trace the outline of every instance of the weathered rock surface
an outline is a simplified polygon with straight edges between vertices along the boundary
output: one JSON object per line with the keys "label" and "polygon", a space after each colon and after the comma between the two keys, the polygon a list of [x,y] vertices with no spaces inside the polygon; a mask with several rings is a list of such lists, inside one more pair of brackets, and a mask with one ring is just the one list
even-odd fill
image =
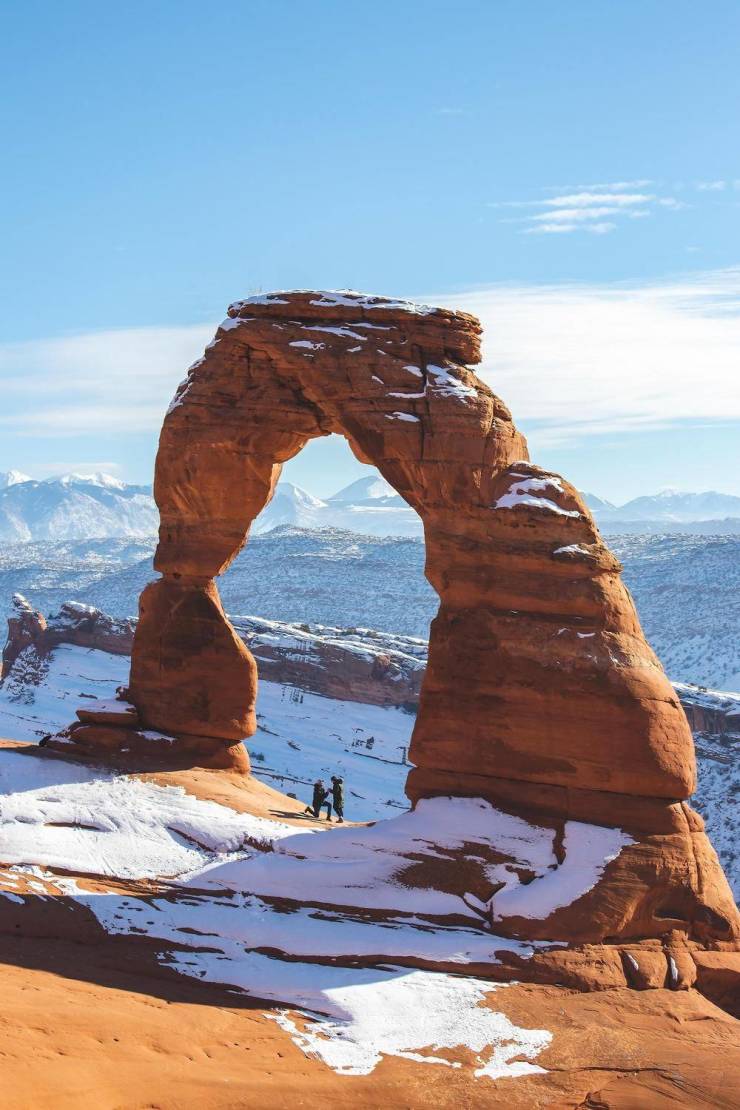
{"label": "weathered rock surface", "polygon": [[[439,612],[432,624],[428,664],[410,756],[415,765],[406,788],[412,801],[432,795],[474,795],[554,829],[562,863],[576,848],[567,841],[569,820],[622,828],[632,842],[604,861],[599,882],[544,914],[497,919],[499,931],[539,938],[564,936],[577,945],[602,945],[606,962],[617,957],[615,942],[659,941],[665,959],[686,944],[720,951],[737,947],[740,921],[725,878],[697,815],[685,804],[696,780],[692,737],[677,697],[646,640],[614,559],[577,491],[567,481],[529,462],[525,443],[505,406],[468,367],[479,360],[480,325],[469,315],[352,294],[301,292],[261,296],[237,303],[176,394],[163,426],[154,481],[162,528],[154,566],[164,575],[144,591],[133,650],[130,693],[143,727],[175,737],[172,754],[182,756],[192,735],[222,758],[254,730],[256,666],[223,614],[213,580],[232,560],[274,489],[282,465],[314,436],[344,433],[357,457],[372,464],[423,518],[426,542],[426,575],[441,598]],[[598,985],[600,963],[591,949],[578,984]],[[674,955],[679,987],[692,977]],[[486,904],[497,915],[495,890]]]}
{"label": "weathered rock surface", "polygon": [[46,635],[45,639],[50,649],[64,642],[65,643],[102,651],[117,655],[130,655],[133,645],[135,622],[130,620],[114,618],[94,607],[77,602],[64,602],[58,611],[47,619]]}
{"label": "weathered rock surface", "polygon": [[133,648],[134,622],[111,617],[98,609],[76,602],[65,602],[57,613],[46,619],[20,593],[13,596],[13,608],[8,620],[8,633],[2,656],[1,679],[6,677],[21,654],[29,649],[40,659],[45,659],[55,647],[63,643],[128,656]]}
{"label": "weathered rock surface", "polygon": [[14,594],[12,601],[12,611],[8,618],[8,635],[3,649],[0,670],[0,680],[5,679],[20,656],[29,649],[36,656],[43,657],[48,651],[46,644],[46,621],[40,612],[36,611],[22,595]]}
{"label": "weathered rock surface", "polygon": [[705,732],[721,737],[740,737],[740,695],[728,692],[709,690],[705,687],[684,683],[674,683],[674,687],[680,699],[691,728],[696,732]]}
{"label": "weathered rock surface", "polygon": [[[241,547],[251,522],[270,496],[282,464],[314,436],[342,431],[359,457],[376,463],[382,474],[419,512],[425,523],[428,576],[442,599],[432,630],[429,667],[411,756],[420,769],[456,785],[460,775],[523,781],[676,800],[690,794],[694,772],[690,735],[679,703],[641,632],[633,606],[619,579],[619,565],[604,546],[590,515],[572,486],[526,462],[526,446],[504,405],[466,367],[479,358],[480,325],[467,315],[354,296],[301,293],[255,298],[232,307],[214,342],[180,387],[163,427],[154,488],[163,519],[155,565],[166,577],[146,592],[134,650],[131,692],[145,722],[153,727],[234,739],[235,728],[247,735],[253,694],[242,686],[242,715],[213,695],[213,674],[240,668],[239,649],[227,637],[214,653],[220,664],[188,676],[185,704],[181,671],[192,656],[180,625],[163,633],[155,595],[195,598]],[[172,660],[160,661],[164,643],[172,641]]]}
{"label": "weathered rock surface", "polygon": [[[359,1110],[375,1110],[379,1106],[402,1106],[410,1110],[476,1108],[495,1110],[734,1110],[740,1100],[740,1055],[734,1022],[696,992],[617,990],[588,996],[558,987],[513,986],[494,995],[493,1005],[519,1025],[553,1030],[553,1043],[538,1059],[542,1072],[499,1080],[473,1076],[475,1064],[461,1051],[455,1068],[389,1057],[369,1076],[337,1074],[314,1055],[305,1057],[280,1026],[266,1004],[243,1006],[234,992],[197,982],[151,979],[148,960],[138,952],[56,940],[54,945],[29,933],[0,938],[6,1020],[0,1026],[5,1110],[60,1110],[90,1104],[90,1076],[95,1075],[95,1096],[99,1106],[175,1105],[183,1110],[230,1110],[235,1106],[351,1105]],[[43,1067],[28,1064],[43,1058]]]}
{"label": "weathered rock surface", "polygon": [[236,632],[254,656],[262,679],[295,686],[330,697],[376,705],[414,707],[418,705],[426,665],[427,645],[424,640],[357,629],[340,629],[321,626],[297,626],[251,617],[233,617],[232,622]]}

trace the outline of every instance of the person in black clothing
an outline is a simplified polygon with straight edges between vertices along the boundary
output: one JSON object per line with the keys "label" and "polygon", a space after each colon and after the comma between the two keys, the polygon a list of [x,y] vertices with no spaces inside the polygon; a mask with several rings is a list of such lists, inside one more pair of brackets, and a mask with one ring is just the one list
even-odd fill
{"label": "person in black clothing", "polygon": [[335,775],[331,779],[332,784],[331,789],[334,810],[337,816],[338,823],[343,823],[344,803],[344,787],[343,778]]}
{"label": "person in black clothing", "polygon": [[322,807],[326,804],[327,812],[327,820],[331,821],[331,805],[328,801],[329,790],[324,785],[323,780],[317,779],[313,787],[312,805],[305,808],[304,812],[313,814],[314,818],[319,819]]}

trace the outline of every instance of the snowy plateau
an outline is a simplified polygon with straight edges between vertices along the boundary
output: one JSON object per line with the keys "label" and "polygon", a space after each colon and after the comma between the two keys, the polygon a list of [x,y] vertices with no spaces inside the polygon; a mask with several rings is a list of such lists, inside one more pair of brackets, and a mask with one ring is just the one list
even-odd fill
{"label": "snowy plateau", "polygon": [[[306,622],[345,627],[364,627],[426,638],[437,607],[435,594],[424,577],[424,543],[419,537],[374,537],[334,528],[299,528],[287,523],[253,537],[218,583],[227,611],[295,623]],[[740,536],[651,535],[614,535],[606,538],[623,565],[625,581],[635,600],[645,632],[672,680],[693,682],[717,689],[740,690]],[[153,576],[154,537],[0,545],[0,602],[7,611],[14,593],[21,593],[46,614],[70,599],[90,604],[115,617],[136,615],[140,591]]]}

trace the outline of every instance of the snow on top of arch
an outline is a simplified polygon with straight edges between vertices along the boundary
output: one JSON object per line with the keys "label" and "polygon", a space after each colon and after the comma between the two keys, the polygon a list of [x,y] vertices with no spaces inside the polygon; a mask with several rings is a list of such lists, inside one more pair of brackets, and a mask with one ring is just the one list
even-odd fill
{"label": "snow on top of arch", "polygon": [[324,307],[335,306],[361,307],[367,310],[384,309],[406,312],[417,315],[427,315],[439,310],[433,306],[425,305],[402,299],[389,299],[377,294],[364,293],[352,290],[321,290],[297,289],[276,291],[256,295],[237,301],[230,305],[230,309],[237,311],[248,305],[290,304],[289,296],[298,294],[311,295],[315,298],[310,301],[312,305]]}
{"label": "snow on top of arch", "polygon": [[386,299],[379,295],[362,293],[351,290],[317,291],[320,300],[312,300],[312,305],[323,306],[360,306],[366,309],[385,309],[408,312],[412,314],[425,315],[438,311],[434,306],[425,305],[402,299]]}

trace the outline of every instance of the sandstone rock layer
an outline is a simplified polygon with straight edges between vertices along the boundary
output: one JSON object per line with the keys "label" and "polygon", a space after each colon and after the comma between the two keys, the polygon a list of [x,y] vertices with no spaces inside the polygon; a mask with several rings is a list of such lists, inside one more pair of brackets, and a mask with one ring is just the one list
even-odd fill
{"label": "sandstone rock layer", "polygon": [[154,483],[162,528],[154,565],[163,577],[144,591],[134,643],[129,696],[144,727],[177,737],[194,737],[216,757],[253,732],[257,667],[223,614],[214,581],[246,541],[251,523],[271,497],[283,465],[312,438],[340,432],[360,460],[371,463],[420,515],[424,523],[428,577],[440,598],[410,757],[415,766],[406,789],[412,801],[433,794],[473,795],[562,829],[569,819],[623,827],[634,843],[608,864],[599,885],[556,913],[558,922],[511,921],[503,927],[532,936],[567,936],[580,943],[651,937],[683,937],[706,946],[735,946],[739,915],[700,820],[685,804],[696,782],[692,738],[681,705],[643,634],[617,561],[604,544],[580,494],[565,479],[533,465],[507,408],[469,367],[480,360],[480,324],[467,314],[351,293],[290,292],[254,297],[231,306],[214,339],[177,390],[162,429]]}

